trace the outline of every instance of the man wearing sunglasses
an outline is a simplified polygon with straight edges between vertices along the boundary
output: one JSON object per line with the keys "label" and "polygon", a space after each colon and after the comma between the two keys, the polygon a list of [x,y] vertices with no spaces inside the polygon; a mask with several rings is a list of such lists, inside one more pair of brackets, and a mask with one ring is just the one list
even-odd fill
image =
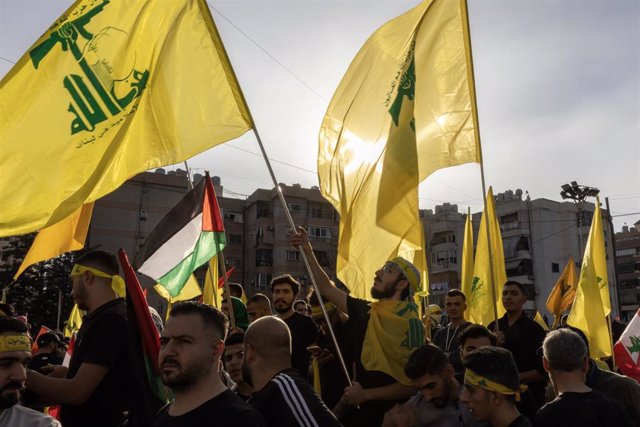
{"label": "man wearing sunglasses", "polygon": [[130,400],[129,391],[130,375],[129,371],[127,335],[127,316],[125,299],[119,297],[115,289],[123,291],[123,282],[119,275],[119,265],[114,255],[101,251],[94,251],[80,257],[70,273],[72,281],[72,297],[80,309],[87,311],[77,337],[68,369],[62,366],[54,366],[47,368],[50,372],[48,376],[29,370],[27,378],[27,386],[48,400],[61,404],[61,422],[66,427],[84,426],[107,427],[118,426],[124,421]]}

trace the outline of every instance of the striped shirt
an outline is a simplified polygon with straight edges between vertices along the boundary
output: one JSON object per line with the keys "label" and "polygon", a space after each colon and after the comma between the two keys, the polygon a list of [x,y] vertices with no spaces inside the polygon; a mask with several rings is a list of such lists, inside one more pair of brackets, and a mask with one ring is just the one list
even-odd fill
{"label": "striped shirt", "polygon": [[327,427],[342,426],[339,422],[314,391],[311,385],[298,374],[297,370],[287,369],[274,376],[261,390],[254,392],[249,402],[254,408],[258,410],[266,421],[268,426],[279,427]]}

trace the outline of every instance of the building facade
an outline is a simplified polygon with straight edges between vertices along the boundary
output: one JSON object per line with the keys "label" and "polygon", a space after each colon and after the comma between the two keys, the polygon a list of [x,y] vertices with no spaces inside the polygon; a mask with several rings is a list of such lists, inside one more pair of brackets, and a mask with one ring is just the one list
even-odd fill
{"label": "building facade", "polygon": [[620,301],[620,316],[623,321],[629,321],[638,309],[640,302],[640,220],[630,227],[624,226],[621,232],[616,233],[615,237],[616,241],[616,261],[619,297]]}

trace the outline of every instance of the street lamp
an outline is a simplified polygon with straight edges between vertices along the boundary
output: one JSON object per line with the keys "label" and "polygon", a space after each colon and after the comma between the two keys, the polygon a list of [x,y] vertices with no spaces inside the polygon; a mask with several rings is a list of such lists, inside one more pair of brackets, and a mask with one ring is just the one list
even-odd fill
{"label": "street lamp", "polygon": [[590,187],[581,185],[578,185],[576,181],[573,181],[569,184],[565,184],[561,186],[562,190],[560,193],[562,199],[572,199],[576,205],[578,213],[578,231],[579,253],[579,259],[582,260],[582,236],[581,232],[582,222],[582,214],[584,203],[587,197],[594,197],[599,194],[600,190],[594,187]]}

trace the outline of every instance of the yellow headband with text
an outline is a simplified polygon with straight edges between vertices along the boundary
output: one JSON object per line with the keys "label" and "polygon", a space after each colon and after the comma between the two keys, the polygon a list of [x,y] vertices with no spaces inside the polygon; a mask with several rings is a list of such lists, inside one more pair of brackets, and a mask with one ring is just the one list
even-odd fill
{"label": "yellow headband with text", "polygon": [[520,397],[521,393],[527,390],[527,386],[522,383],[516,391],[504,385],[497,383],[477,374],[469,369],[466,369],[464,377],[464,382],[471,385],[477,386],[486,390],[493,391],[505,395],[514,395],[517,402],[520,401]]}
{"label": "yellow headband with text", "polygon": [[27,335],[5,335],[0,337],[0,352],[26,351],[31,352],[31,341]]}
{"label": "yellow headband with text", "polygon": [[[318,306],[312,306],[311,308],[311,312],[313,317],[319,316],[323,314],[321,308],[318,304]],[[328,313],[337,307],[332,303],[328,302],[324,304],[327,312]]]}
{"label": "yellow headband with text", "polygon": [[401,271],[410,284],[413,292],[418,291],[420,284],[421,278],[420,273],[416,267],[412,263],[405,259],[401,257],[396,257],[389,260],[388,262],[390,262],[397,266]]}
{"label": "yellow headband with text", "polygon": [[120,297],[125,297],[125,285],[124,281],[121,276],[117,275],[110,275],[102,271],[95,268],[89,267],[79,264],[75,264],[71,271],[70,276],[78,276],[82,274],[87,271],[91,272],[94,276],[111,279],[112,281],[111,286],[116,293]]}

